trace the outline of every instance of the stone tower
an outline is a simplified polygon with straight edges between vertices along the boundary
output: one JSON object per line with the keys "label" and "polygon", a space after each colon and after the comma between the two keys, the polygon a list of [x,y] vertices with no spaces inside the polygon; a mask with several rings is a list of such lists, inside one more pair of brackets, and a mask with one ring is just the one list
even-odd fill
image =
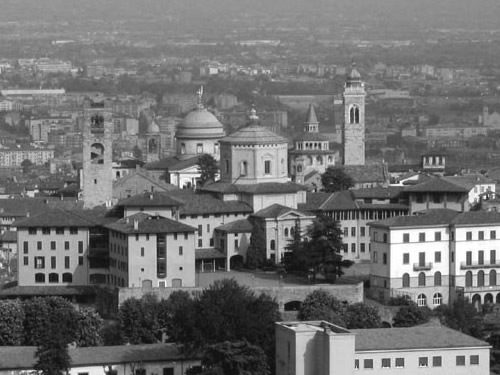
{"label": "stone tower", "polygon": [[343,96],[344,114],[344,118],[342,131],[343,151],[343,165],[365,165],[365,99],[366,93],[364,88],[364,84],[361,80],[361,76],[354,65],[347,77]]}
{"label": "stone tower", "polygon": [[85,208],[90,208],[104,204],[110,207],[112,196],[112,130],[113,126],[111,116],[111,112],[104,107],[104,102],[100,103],[89,102],[85,105],[84,110],[83,147],[83,162],[82,181],[83,199]]}
{"label": "stone tower", "polygon": [[145,158],[147,163],[159,161],[161,157],[161,138],[160,129],[156,122],[152,121],[150,125],[148,126],[146,134],[146,156]]}

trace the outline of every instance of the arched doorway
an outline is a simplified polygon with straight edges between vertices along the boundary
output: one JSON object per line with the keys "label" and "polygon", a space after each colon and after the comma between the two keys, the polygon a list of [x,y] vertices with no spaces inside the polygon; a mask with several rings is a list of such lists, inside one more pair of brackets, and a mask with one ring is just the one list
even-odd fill
{"label": "arched doorway", "polygon": [[496,303],[499,304],[500,304],[500,293],[497,293],[496,298]]}
{"label": "arched doorway", "polygon": [[493,302],[493,295],[489,293],[487,293],[484,297],[484,304],[492,304]]}
{"label": "arched doorway", "polygon": [[479,311],[479,310],[481,306],[481,296],[479,294],[475,294],[472,298],[472,303],[475,308]]}
{"label": "arched doorway", "polygon": [[289,302],[284,304],[284,311],[297,311],[300,309],[302,302],[300,301],[291,301]]}

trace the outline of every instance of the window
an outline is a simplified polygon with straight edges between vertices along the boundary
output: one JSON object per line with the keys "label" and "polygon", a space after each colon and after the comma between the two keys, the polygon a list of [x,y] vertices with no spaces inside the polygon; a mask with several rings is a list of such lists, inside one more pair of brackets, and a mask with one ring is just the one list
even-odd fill
{"label": "window", "polygon": [[465,366],[465,356],[461,355],[457,356],[456,357],[456,366]]}
{"label": "window", "polygon": [[29,264],[29,257],[25,256],[23,259],[23,264],[26,266],[30,265]]}
{"label": "window", "polygon": [[484,231],[479,231],[478,234],[478,239],[480,240],[484,240]]}
{"label": "window", "polygon": [[361,228],[360,226],[360,236],[364,237],[365,235],[366,237],[366,229],[363,225]]}
{"label": "window", "polygon": [[439,251],[435,252],[435,256],[434,259],[435,263],[441,263],[441,253],[442,252]]}
{"label": "window", "polygon": [[36,273],[35,276],[35,283],[45,283],[45,274],[41,273]]}
{"label": "window", "polygon": [[471,355],[470,358],[470,365],[479,365],[479,355]]}
{"label": "window", "polygon": [[188,233],[186,233],[188,232],[184,233],[184,239],[187,240],[188,238]]}
{"label": "window", "polygon": [[69,241],[65,241],[64,244],[64,248],[65,250],[69,250],[70,248],[70,243]]}
{"label": "window", "polygon": [[83,256],[79,256],[78,259],[78,263],[79,265],[83,265],[84,264],[84,260]]}
{"label": "window", "polygon": [[471,251],[467,251],[466,254],[466,265],[471,265],[472,263],[472,253]]}
{"label": "window", "polygon": [[57,229],[56,227],[56,234],[59,235],[64,235],[64,228],[62,228],[58,227]]}
{"label": "window", "polygon": [[174,240],[177,240],[178,236],[178,234],[176,233],[173,234]]}
{"label": "window", "polygon": [[496,239],[496,232],[495,230],[491,230],[490,233],[490,239]]}
{"label": "window", "polygon": [[471,271],[467,271],[465,277],[465,286],[467,287],[471,287],[472,285],[472,273]]}
{"label": "window", "polygon": [[65,259],[65,269],[69,269],[70,267],[70,258],[69,256],[65,256],[64,261]]}
{"label": "window", "polygon": [[361,243],[360,246],[360,252],[364,253],[366,250],[366,245],[365,243]]}
{"label": "window", "polygon": [[395,367],[398,368],[404,368],[405,360],[404,358],[400,357],[395,359]]}
{"label": "window", "polygon": [[229,160],[226,159],[224,162],[225,169],[225,173],[229,173]]}
{"label": "window", "polygon": [[237,249],[239,245],[238,240],[239,239],[235,239],[234,241],[234,245],[235,249]]}
{"label": "window", "polygon": [[149,241],[150,237],[150,235],[148,234],[146,234],[146,241]]}
{"label": "window", "polygon": [[364,359],[364,368],[367,369],[373,369],[373,359]]}
{"label": "window", "polygon": [[351,236],[355,237],[356,235],[356,227],[352,227],[351,230]]}
{"label": "window", "polygon": [[46,235],[50,235],[51,232],[49,227],[42,227],[42,234]]}
{"label": "window", "polygon": [[432,366],[435,367],[441,367],[442,365],[442,357],[440,356],[434,356],[433,358],[433,362]]}
{"label": "window", "polygon": [[491,270],[489,274],[489,285],[492,286],[496,286],[497,282],[497,274],[495,270]]}
{"label": "window", "polygon": [[384,368],[390,368],[391,366],[391,359],[389,358],[382,358],[381,363],[381,367]]}
{"label": "window", "polygon": [[435,237],[435,241],[441,241],[441,232],[439,231],[437,232],[435,232],[435,236],[433,237]]}
{"label": "window", "polygon": [[199,248],[203,247],[203,240],[202,239],[198,239],[198,246]]}
{"label": "window", "polygon": [[198,225],[198,235],[201,236],[203,231],[202,228],[203,226],[202,225]]}
{"label": "window", "polygon": [[418,361],[419,367],[428,367],[428,357],[419,357]]}
{"label": "window", "polygon": [[72,283],[72,274],[70,273],[63,273],[62,278],[62,282],[68,283]]}
{"label": "window", "polygon": [[374,251],[373,254],[373,261],[374,263],[378,263],[378,255],[377,251]]}
{"label": "window", "polygon": [[271,161],[267,160],[264,163],[265,170],[264,173],[266,174],[270,174],[271,172]]}
{"label": "window", "polygon": [[135,240],[138,241],[139,239],[139,234],[135,234]]}
{"label": "window", "polygon": [[442,302],[442,295],[439,293],[435,293],[433,296],[433,305],[436,306],[440,306]]}
{"label": "window", "polygon": [[24,241],[23,244],[23,248],[24,254],[27,254],[29,251],[29,246],[28,241]]}
{"label": "window", "polygon": [[409,253],[403,253],[403,264],[409,264],[409,260],[410,258]]}
{"label": "window", "polygon": [[356,245],[357,244],[353,243],[351,245],[351,252],[354,253],[356,252]]}
{"label": "window", "polygon": [[275,240],[271,240],[270,243],[270,250],[274,250],[276,249]]}
{"label": "window", "polygon": [[37,241],[37,250],[42,250],[42,242],[41,241]]}
{"label": "window", "polygon": [[383,253],[383,264],[386,265],[387,263],[387,253]]}
{"label": "window", "polygon": [[420,306],[426,306],[427,304],[426,299],[426,295],[424,294],[420,294],[419,296],[418,294],[417,301],[417,305]]}
{"label": "window", "polygon": [[423,232],[419,233],[419,242],[425,242],[425,234],[426,233]]}
{"label": "window", "polygon": [[403,274],[402,281],[403,287],[409,287],[410,285],[410,277],[408,273],[404,273],[406,274]]}
{"label": "window", "polygon": [[59,281],[59,275],[56,273],[50,273],[48,279],[49,283],[58,283]]}
{"label": "window", "polygon": [[434,274],[434,286],[441,286],[442,282],[442,280],[441,271],[440,273],[439,271]]}
{"label": "window", "polygon": [[183,246],[179,246],[179,255],[182,256],[183,254]]}
{"label": "window", "polygon": [[496,264],[496,250],[490,250],[490,264]]}
{"label": "window", "polygon": [[472,233],[473,232],[470,231],[466,232],[466,239],[467,241],[471,241],[472,239]]}
{"label": "window", "polygon": [[478,263],[479,265],[483,265],[484,263],[484,252],[483,250],[479,250],[478,253]]}
{"label": "window", "polygon": [[484,270],[483,272],[482,270],[478,272],[477,277],[477,286],[479,287],[483,287],[484,285],[484,281],[485,279],[484,274]]}
{"label": "window", "polygon": [[344,237],[348,237],[349,233],[349,231],[348,227],[344,227],[343,230],[343,235]]}
{"label": "window", "polygon": [[36,235],[37,233],[37,228],[28,228],[28,234],[32,235]]}
{"label": "window", "polygon": [[348,244],[344,244],[346,243],[342,244],[342,249],[344,253],[347,253],[348,251]]}
{"label": "window", "polygon": [[78,228],[76,227],[72,227],[68,228],[70,229],[70,234],[78,234]]}
{"label": "window", "polygon": [[419,273],[418,278],[418,286],[425,286],[426,284],[426,276],[424,272],[420,272],[422,273]]}
{"label": "window", "polygon": [[199,143],[198,143],[196,147],[197,153],[198,154],[203,154],[203,144]]}
{"label": "window", "polygon": [[53,256],[51,258],[51,268],[54,269],[56,268],[56,258],[57,257]]}
{"label": "window", "polygon": [[46,258],[37,256],[37,257],[34,258],[34,268],[37,269],[44,269],[45,267],[45,259]]}
{"label": "window", "polygon": [[388,241],[388,237],[387,233],[384,233],[383,236],[383,243],[387,243]]}
{"label": "window", "polygon": [[240,166],[240,176],[247,176],[248,172],[248,165],[247,161],[241,161]]}
{"label": "window", "polygon": [[355,359],[354,366],[354,367],[357,371],[359,368],[359,359]]}
{"label": "window", "polygon": [[174,368],[172,367],[165,367],[167,368],[163,368],[163,375],[174,375]]}
{"label": "window", "polygon": [[144,247],[141,247],[141,257],[144,257],[144,253],[145,253]]}

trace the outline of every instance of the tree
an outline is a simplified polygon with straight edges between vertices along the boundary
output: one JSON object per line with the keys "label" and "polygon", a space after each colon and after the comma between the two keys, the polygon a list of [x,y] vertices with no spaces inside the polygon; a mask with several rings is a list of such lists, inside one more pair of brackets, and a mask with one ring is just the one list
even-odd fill
{"label": "tree", "polygon": [[159,305],[157,298],[153,295],[145,295],[140,299],[132,298],[128,299],[120,306],[118,314],[118,320],[123,343],[136,344],[155,343],[159,340],[161,333],[161,328],[158,323]]}
{"label": "tree", "polygon": [[378,312],[377,308],[367,305],[363,303],[356,303],[354,304],[350,304],[347,306],[345,319],[346,323],[348,329],[375,328],[381,327],[382,323],[381,318]]}
{"label": "tree", "polygon": [[303,238],[301,244],[296,237],[289,247],[290,251],[285,262],[286,271],[291,271],[299,269],[306,270],[311,273],[312,283],[316,282],[316,278],[318,274],[322,274],[326,280],[334,283],[338,277],[343,275],[343,268],[348,268],[354,263],[349,260],[344,260],[341,254],[341,249],[343,248],[342,235],[341,231],[337,222],[328,216],[324,215],[319,215],[307,229],[306,238]]}
{"label": "tree", "polygon": [[23,331],[24,312],[22,304],[19,300],[2,300],[0,303],[0,346],[20,346],[23,342]]}
{"label": "tree", "polygon": [[132,153],[133,153],[133,157],[137,159],[142,160],[143,154],[142,155],[142,151],[136,144],[133,148]]}
{"label": "tree", "polygon": [[84,308],[78,311],[78,317],[76,333],[76,343],[78,347],[82,347],[97,346],[101,345],[103,340],[100,333],[103,327],[103,320],[99,314],[92,308]]}
{"label": "tree", "polygon": [[345,316],[345,305],[325,290],[316,290],[309,294],[302,303],[298,313],[298,319],[303,321],[308,320],[324,320],[343,327],[346,327]]}
{"label": "tree", "polygon": [[26,174],[33,165],[33,164],[30,159],[26,159],[21,162],[21,166],[23,169],[23,173],[25,173]]}
{"label": "tree", "polygon": [[268,375],[270,372],[265,352],[258,346],[250,344],[247,340],[240,341],[227,341],[211,345],[205,350],[202,360],[202,364],[204,368],[200,374],[207,375]]}
{"label": "tree", "polygon": [[199,157],[198,162],[198,169],[201,175],[199,181],[200,185],[203,186],[209,181],[215,181],[216,176],[219,172],[219,168],[217,162],[213,156],[209,154],[204,154]]}
{"label": "tree", "polygon": [[253,226],[249,245],[247,250],[245,266],[250,269],[255,269],[260,267],[265,264],[267,256],[266,255],[266,250],[265,235],[264,230],[258,221],[250,217]]}
{"label": "tree", "polygon": [[351,176],[348,175],[342,167],[330,166],[321,176],[321,181],[323,188],[324,192],[335,192],[339,191],[346,190],[354,186],[354,182]]}
{"label": "tree", "polygon": [[447,305],[442,305],[436,308],[436,312],[442,324],[459,331],[477,338],[484,339],[483,334],[483,326],[481,318],[475,307],[467,300],[463,298],[458,298],[451,306]]}
{"label": "tree", "polygon": [[393,318],[393,327],[410,327],[428,322],[430,318],[430,310],[426,307],[419,307],[413,302],[408,305],[401,307]]}

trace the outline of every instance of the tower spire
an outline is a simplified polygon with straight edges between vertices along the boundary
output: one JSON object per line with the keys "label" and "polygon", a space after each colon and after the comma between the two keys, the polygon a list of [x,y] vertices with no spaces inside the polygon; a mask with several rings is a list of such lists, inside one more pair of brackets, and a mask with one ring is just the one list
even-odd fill
{"label": "tower spire", "polygon": [[319,122],[318,122],[313,103],[311,102],[307,113],[305,130],[307,132],[313,132],[317,133],[318,131]]}
{"label": "tower spire", "polygon": [[255,107],[255,103],[253,102],[252,101],[251,108],[249,117],[249,121],[251,125],[254,124],[258,124],[259,122],[259,117],[257,116],[257,112]]}

